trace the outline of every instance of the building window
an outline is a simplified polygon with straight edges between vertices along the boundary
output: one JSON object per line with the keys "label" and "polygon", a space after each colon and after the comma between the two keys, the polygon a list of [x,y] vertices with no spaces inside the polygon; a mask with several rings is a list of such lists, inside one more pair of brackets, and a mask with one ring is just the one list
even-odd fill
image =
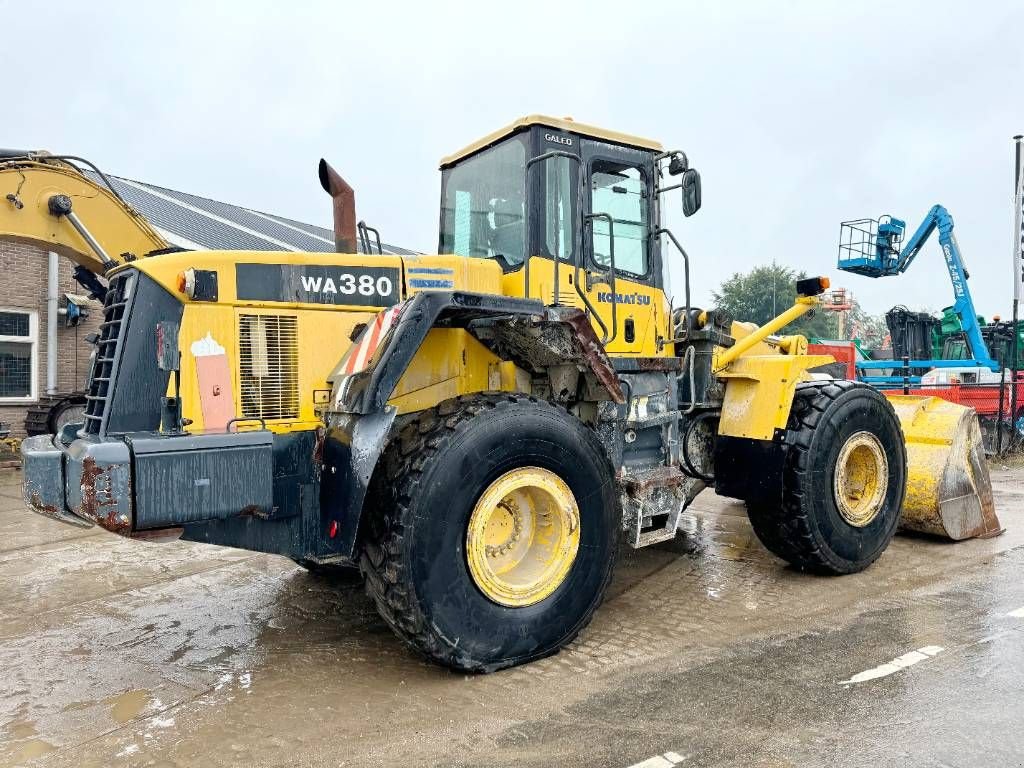
{"label": "building window", "polygon": [[36,312],[0,309],[0,403],[14,403],[36,400],[38,318]]}

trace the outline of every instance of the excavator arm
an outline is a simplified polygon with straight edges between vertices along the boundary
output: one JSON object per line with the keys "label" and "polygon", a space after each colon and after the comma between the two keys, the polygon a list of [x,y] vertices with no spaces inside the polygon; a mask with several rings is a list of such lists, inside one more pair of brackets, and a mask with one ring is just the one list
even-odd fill
{"label": "excavator arm", "polygon": [[127,204],[113,189],[93,181],[69,160],[47,154],[0,149],[0,235],[0,241],[10,241],[34,245],[67,257],[89,272],[101,275],[113,264],[139,257],[170,246],[144,217]]}

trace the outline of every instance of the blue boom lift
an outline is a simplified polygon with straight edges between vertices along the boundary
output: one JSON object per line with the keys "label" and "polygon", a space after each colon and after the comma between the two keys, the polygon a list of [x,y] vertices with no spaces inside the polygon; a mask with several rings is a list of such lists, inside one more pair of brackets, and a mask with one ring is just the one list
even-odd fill
{"label": "blue boom lift", "polygon": [[[983,367],[998,373],[1000,364],[993,359],[983,338],[967,282],[968,276],[954,233],[953,219],[945,207],[935,204],[901,251],[900,246],[906,226],[904,221],[886,215],[878,219],[863,219],[841,223],[838,269],[874,278],[903,274],[908,269],[932,233],[937,230],[955,298],[953,309],[959,319],[969,349],[970,359],[952,360],[913,360],[913,368]],[[863,360],[856,363],[859,377],[866,382],[881,385],[902,383],[903,375],[870,375],[871,371],[891,369],[894,374],[903,368],[903,360]],[[917,383],[921,377],[910,377],[910,382]]]}

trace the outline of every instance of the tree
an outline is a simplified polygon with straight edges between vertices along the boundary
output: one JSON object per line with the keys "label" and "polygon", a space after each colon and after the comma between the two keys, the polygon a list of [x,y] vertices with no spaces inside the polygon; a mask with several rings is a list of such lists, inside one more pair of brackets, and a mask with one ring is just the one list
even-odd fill
{"label": "tree", "polygon": [[[748,321],[762,325],[792,306],[796,298],[796,280],[806,278],[806,274],[781,265],[772,264],[756,267],[748,273],[736,273],[722,283],[719,290],[712,293],[717,308],[724,310],[740,321]],[[791,334],[801,334],[809,337],[834,338],[837,331],[837,320],[831,313],[818,309],[802,317],[785,327],[781,332]]]}
{"label": "tree", "polygon": [[854,300],[849,316],[848,326],[851,338],[859,339],[865,349],[876,349],[885,347],[889,333],[884,315],[872,315],[864,311],[858,302]]}

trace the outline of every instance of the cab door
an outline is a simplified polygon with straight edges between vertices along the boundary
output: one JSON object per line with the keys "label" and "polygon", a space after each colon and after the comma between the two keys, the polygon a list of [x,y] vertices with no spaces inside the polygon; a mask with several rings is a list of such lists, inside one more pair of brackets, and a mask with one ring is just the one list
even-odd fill
{"label": "cab door", "polygon": [[655,213],[653,195],[653,164],[649,153],[593,140],[582,139],[581,156],[585,178],[583,256],[590,278],[582,285],[604,326],[612,337],[607,346],[608,352],[621,354],[654,355],[658,353],[656,339],[657,313],[663,311],[660,267],[657,263],[656,244],[650,234]]}

